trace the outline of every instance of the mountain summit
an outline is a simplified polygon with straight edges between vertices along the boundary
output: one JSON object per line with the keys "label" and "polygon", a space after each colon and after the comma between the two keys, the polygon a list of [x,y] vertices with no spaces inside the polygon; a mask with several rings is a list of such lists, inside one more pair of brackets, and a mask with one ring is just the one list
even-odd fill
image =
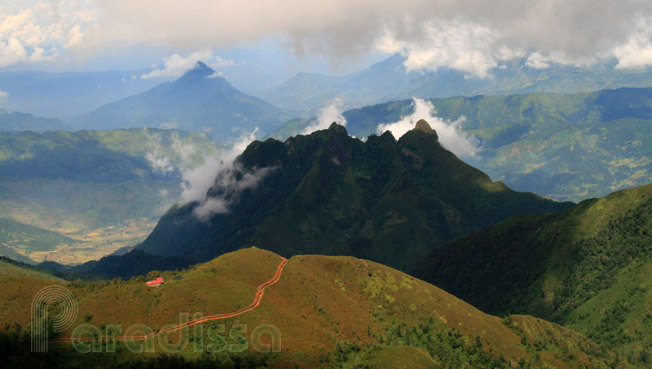
{"label": "mountain summit", "polygon": [[174,83],[181,84],[186,83],[192,81],[200,81],[206,78],[215,78],[223,81],[229,83],[221,77],[219,77],[215,71],[203,62],[198,61],[193,68],[188,71]]}
{"label": "mountain summit", "polygon": [[145,127],[175,128],[209,133],[220,142],[227,142],[234,138],[251,133],[257,126],[262,131],[267,131],[287,120],[288,116],[280,109],[260,99],[245,94],[238,90],[203,62],[199,61],[195,66],[176,81],[163,83],[143,93],[129,97],[101,107],[97,110],[80,117],[73,122],[75,126],[80,128],[103,129]]}
{"label": "mountain summit", "polygon": [[425,133],[434,135],[437,140],[438,138],[436,131],[432,129],[428,122],[423,119],[420,119],[416,124],[414,130],[420,131]]}
{"label": "mountain summit", "polygon": [[436,248],[469,231],[493,224],[512,215],[568,208],[572,203],[559,203],[530,194],[512,191],[500,182],[493,182],[487,175],[463,162],[439,144],[436,133],[424,121],[397,141],[388,131],[380,136],[370,136],[366,142],[349,136],[343,126],[334,123],[329,129],[290,138],[283,143],[274,139],[252,142],[236,162],[233,181],[218,180],[209,193],[208,198],[236,193],[223,183],[240,189],[263,168],[269,169],[256,187],[248,187],[235,198],[229,198],[229,209],[202,221],[197,218],[198,202],[173,208],[164,216],[151,234],[137,249],[157,256],[190,258],[192,262],[206,260],[229,251],[252,245],[276,252],[286,257],[299,254],[351,255],[384,263],[408,271]]}

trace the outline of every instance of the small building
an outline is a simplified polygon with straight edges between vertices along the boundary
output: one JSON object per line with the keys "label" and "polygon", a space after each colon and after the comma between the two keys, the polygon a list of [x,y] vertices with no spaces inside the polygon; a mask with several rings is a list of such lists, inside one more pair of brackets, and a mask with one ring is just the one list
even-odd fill
{"label": "small building", "polygon": [[164,279],[162,277],[158,277],[157,279],[149,281],[146,282],[146,285],[152,287],[158,287],[164,283]]}

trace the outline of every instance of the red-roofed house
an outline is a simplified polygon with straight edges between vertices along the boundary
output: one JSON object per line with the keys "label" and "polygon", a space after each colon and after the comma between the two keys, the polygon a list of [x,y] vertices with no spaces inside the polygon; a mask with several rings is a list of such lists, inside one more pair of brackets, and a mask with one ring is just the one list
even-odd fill
{"label": "red-roofed house", "polygon": [[158,287],[164,283],[164,279],[162,277],[158,277],[157,279],[149,281],[146,282],[146,285],[152,287]]}

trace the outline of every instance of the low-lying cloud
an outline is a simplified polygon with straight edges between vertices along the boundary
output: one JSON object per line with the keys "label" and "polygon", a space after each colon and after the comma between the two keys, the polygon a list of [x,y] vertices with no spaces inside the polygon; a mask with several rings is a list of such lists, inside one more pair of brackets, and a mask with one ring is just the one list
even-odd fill
{"label": "low-lying cloud", "polygon": [[183,169],[181,171],[183,183],[182,182],[183,191],[180,198],[181,203],[184,204],[195,201],[200,201],[204,200],[208,191],[215,182],[218,175],[221,171],[227,171],[232,167],[235,160],[255,138],[256,130],[250,134],[242,137],[235,143],[231,149],[223,153],[219,158],[213,157],[206,157],[201,165],[193,168]]}
{"label": "low-lying cloud", "polygon": [[237,158],[255,138],[256,130],[237,141],[230,150],[222,154],[220,158],[207,157],[202,164],[194,168],[181,169],[183,190],[179,200],[180,204],[185,204],[196,201],[198,205],[194,210],[194,216],[203,221],[207,221],[215,214],[229,213],[229,206],[236,201],[244,191],[255,188],[259,183],[273,168],[256,168],[249,170],[244,168],[236,162]]}
{"label": "low-lying cloud", "polygon": [[299,133],[306,135],[319,130],[327,129],[334,122],[344,126],[347,124],[346,119],[342,116],[344,103],[341,99],[337,98],[332,100],[329,105],[319,110],[318,114],[314,121]]}
{"label": "low-lying cloud", "polygon": [[[180,138],[176,131],[170,136],[171,144],[165,146],[162,141],[162,137],[160,132],[152,132],[146,128],[143,128],[143,133],[147,139],[147,150],[145,157],[154,172],[164,174],[168,174],[172,173],[176,170],[181,170],[191,165],[191,156],[197,151],[193,145],[184,143]],[[167,153],[169,150],[179,158],[175,164]]]}
{"label": "low-lying cloud", "polygon": [[211,188],[211,193],[204,198],[194,210],[194,214],[202,221],[207,221],[215,214],[224,214],[229,212],[229,207],[233,202],[237,200],[244,191],[255,188],[264,178],[268,174],[276,168],[272,167],[260,168],[252,170],[246,170],[236,163],[229,166],[225,166],[218,171],[217,176]]}
{"label": "low-lying cloud", "polygon": [[[193,212],[201,221],[208,221],[212,215],[217,214],[227,213],[231,204],[236,201],[244,191],[255,188],[259,183],[273,168],[255,168],[251,170],[244,168],[236,162],[237,158],[255,138],[258,129],[236,141],[230,150],[218,154],[205,156],[199,165],[193,165],[199,153],[192,143],[184,142],[175,131],[170,137],[170,141],[165,146],[162,141],[162,135],[158,132],[152,132],[144,128],[143,132],[148,138],[148,151],[145,156],[154,171],[167,174],[177,171],[182,177],[181,187],[182,191],[177,203],[184,205],[193,202],[199,203]],[[171,159],[170,155],[174,155],[175,159]]]}
{"label": "low-lying cloud", "polygon": [[384,124],[380,124],[377,129],[377,133],[381,134],[389,130],[397,139],[415,127],[418,120],[422,119],[426,120],[429,124],[437,133],[440,143],[447,149],[460,157],[475,158],[479,150],[479,145],[478,141],[474,136],[467,133],[462,129],[461,124],[467,119],[463,116],[454,121],[447,121],[436,116],[436,111],[431,102],[414,97],[413,102],[414,109],[413,113],[396,122]]}
{"label": "low-lying cloud", "polygon": [[[159,78],[157,77],[170,78],[174,78],[179,77],[189,70],[193,69],[198,61],[203,61],[210,67],[214,69],[218,69],[237,65],[233,59],[224,59],[218,56],[214,56],[212,50],[200,50],[190,53],[186,58],[176,53],[163,58],[163,65],[152,65],[152,71],[146,74],[141,75],[141,79]],[[214,78],[218,76],[217,72],[208,78]]]}

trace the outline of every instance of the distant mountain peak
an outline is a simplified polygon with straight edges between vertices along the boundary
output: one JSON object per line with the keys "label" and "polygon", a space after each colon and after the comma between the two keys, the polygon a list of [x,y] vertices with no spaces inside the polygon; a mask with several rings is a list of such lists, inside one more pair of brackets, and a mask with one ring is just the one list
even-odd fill
{"label": "distant mountain peak", "polygon": [[196,81],[213,76],[214,76],[215,72],[214,70],[202,61],[197,61],[193,69],[189,70],[182,76],[176,82],[192,81]]}
{"label": "distant mountain peak", "polygon": [[212,72],[212,69],[205,64],[205,63],[201,61],[197,61],[196,65],[195,65],[194,69],[210,69]]}
{"label": "distant mountain peak", "polygon": [[423,119],[420,119],[416,124],[414,130],[423,132],[427,134],[431,134],[435,136],[436,140],[438,137],[436,131],[433,129],[431,127],[428,123],[428,122]]}

